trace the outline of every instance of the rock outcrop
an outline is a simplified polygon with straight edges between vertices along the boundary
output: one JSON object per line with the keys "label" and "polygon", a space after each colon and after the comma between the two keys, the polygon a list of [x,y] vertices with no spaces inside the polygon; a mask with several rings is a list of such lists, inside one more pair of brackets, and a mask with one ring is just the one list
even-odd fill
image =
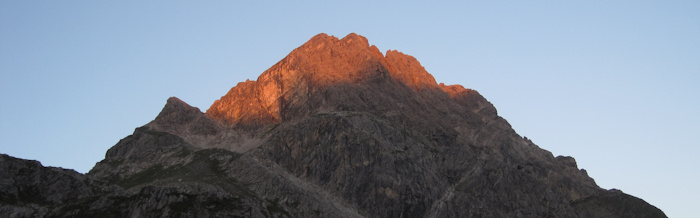
{"label": "rock outcrop", "polygon": [[572,157],[557,157],[517,134],[497,112],[496,108],[476,91],[457,85],[438,84],[414,57],[395,51],[382,53],[362,36],[351,34],[341,39],[320,33],[262,74],[257,80],[239,83],[204,113],[176,98],[170,98],[161,113],[152,121],[117,143],[88,174],[82,175],[72,171],[42,167],[38,163],[2,156],[0,195],[2,202],[0,214],[18,216],[206,216],[283,217],[665,217],[662,211],[642,200],[615,190],[601,190]]}

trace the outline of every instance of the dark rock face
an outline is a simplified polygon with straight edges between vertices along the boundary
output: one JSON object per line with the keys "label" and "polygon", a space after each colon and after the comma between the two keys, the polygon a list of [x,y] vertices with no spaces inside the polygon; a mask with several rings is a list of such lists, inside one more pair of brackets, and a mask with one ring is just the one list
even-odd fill
{"label": "dark rock face", "polygon": [[639,199],[615,190],[603,190],[569,157],[556,157],[520,136],[497,113],[495,107],[477,92],[458,85],[438,84],[416,59],[396,51],[389,51],[384,55],[363,37],[352,34],[340,39],[320,33],[263,73],[257,80],[239,83],[204,113],[176,98],[170,98],[156,119],[135,131],[108,150],[104,160],[100,162],[85,176],[69,170],[42,167],[39,163],[2,156],[0,168],[0,215],[25,217],[37,216],[192,217],[233,216],[246,217],[665,217],[662,211]]}
{"label": "dark rock face", "polygon": [[101,187],[85,176],[74,171],[58,168],[45,168],[39,162],[19,159],[2,154],[0,154],[0,195],[0,212],[6,217],[15,217],[44,216],[51,211],[44,205],[64,204],[76,199],[97,195],[100,191]]}
{"label": "dark rock face", "polygon": [[609,191],[596,195],[586,197],[572,202],[572,206],[577,209],[582,216],[587,217],[664,217],[665,215],[662,211],[655,207],[647,204],[647,203],[640,199],[626,194],[618,190],[613,189]]}

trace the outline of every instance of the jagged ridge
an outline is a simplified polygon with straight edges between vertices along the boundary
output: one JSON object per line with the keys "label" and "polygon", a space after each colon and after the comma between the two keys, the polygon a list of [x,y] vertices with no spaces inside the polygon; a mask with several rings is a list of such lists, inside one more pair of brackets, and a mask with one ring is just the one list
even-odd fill
{"label": "jagged ridge", "polygon": [[[434,89],[440,88],[433,77],[425,70],[415,58],[397,51],[387,51],[385,58],[375,45],[370,46],[366,38],[352,33],[341,39],[323,34],[318,34],[306,43],[293,51],[286,57],[260,75],[256,81],[248,81],[240,83],[234,87],[224,96],[215,102],[206,112],[208,116],[227,123],[233,126],[256,126],[271,123],[278,123],[287,119],[291,119],[298,114],[294,113],[295,104],[309,104],[307,97],[330,87],[362,83],[378,79],[389,79],[403,84],[415,90]],[[337,102],[327,102],[313,106],[326,108],[334,106]]]}

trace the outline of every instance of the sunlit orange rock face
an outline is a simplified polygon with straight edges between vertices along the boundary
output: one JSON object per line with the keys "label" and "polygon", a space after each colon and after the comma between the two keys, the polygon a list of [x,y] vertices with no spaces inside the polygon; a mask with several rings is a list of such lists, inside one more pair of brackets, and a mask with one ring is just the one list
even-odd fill
{"label": "sunlit orange rock face", "polygon": [[318,34],[260,75],[256,81],[241,82],[220,99],[214,102],[212,106],[207,110],[206,114],[215,119],[231,125],[243,127],[256,126],[279,122],[290,118],[287,113],[294,109],[295,104],[306,104],[306,106],[296,105],[302,107],[312,107],[307,105],[317,103],[313,107],[320,107],[329,106],[331,99],[310,99],[318,96],[329,88],[336,86],[360,85],[377,80],[388,81],[393,84],[400,83],[416,91],[431,89],[443,89],[415,58],[394,50],[387,51],[385,57],[376,46],[370,46],[367,39],[359,35],[352,33],[341,39],[323,34]]}

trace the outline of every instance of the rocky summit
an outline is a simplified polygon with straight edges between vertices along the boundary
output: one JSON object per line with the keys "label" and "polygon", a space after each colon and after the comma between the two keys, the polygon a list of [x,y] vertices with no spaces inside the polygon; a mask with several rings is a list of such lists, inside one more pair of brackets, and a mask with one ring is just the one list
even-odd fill
{"label": "rocky summit", "polygon": [[640,199],[616,190],[601,189],[571,157],[555,156],[515,132],[494,106],[476,91],[457,85],[438,84],[414,57],[395,51],[381,52],[365,38],[351,33],[342,39],[319,33],[252,81],[240,82],[204,112],[174,97],[170,98],[158,116],[151,122],[138,128],[107,151],[104,159],[85,175],[70,170],[42,166],[37,162],[0,155],[0,217],[368,217],[666,217],[662,211]]}

